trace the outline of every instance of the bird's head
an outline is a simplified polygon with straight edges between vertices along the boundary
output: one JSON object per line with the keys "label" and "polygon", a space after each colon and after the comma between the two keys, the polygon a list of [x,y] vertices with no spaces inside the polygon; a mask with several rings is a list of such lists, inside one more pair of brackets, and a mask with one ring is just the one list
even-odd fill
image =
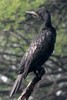
{"label": "bird's head", "polygon": [[46,25],[50,25],[51,23],[51,16],[49,11],[47,10],[44,11],[43,9],[39,9],[39,10],[35,12],[36,11],[26,11],[26,13],[30,14],[38,18],[39,18],[44,21]]}

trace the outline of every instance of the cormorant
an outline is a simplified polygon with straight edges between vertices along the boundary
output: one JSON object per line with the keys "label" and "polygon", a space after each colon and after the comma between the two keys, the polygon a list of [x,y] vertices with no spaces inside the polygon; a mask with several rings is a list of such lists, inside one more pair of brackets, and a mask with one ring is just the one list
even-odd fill
{"label": "cormorant", "polygon": [[38,34],[36,38],[33,40],[28,49],[27,52],[26,52],[21,60],[21,62],[19,66],[18,76],[13,87],[11,92],[10,95],[11,96],[15,93],[16,93],[20,86],[23,78],[27,78],[25,77],[29,74],[27,73],[34,72],[36,76],[39,76],[40,71],[43,70],[44,74],[45,72],[45,71],[43,67],[42,66],[48,59],[51,55],[54,49],[55,42],[56,38],[56,31],[54,27],[52,26],[51,21],[51,16],[49,11],[47,10],[44,11],[40,10],[36,11],[38,12],[31,11],[27,11],[27,13],[34,15],[41,18],[41,20],[45,21],[44,22],[44,26],[41,31],[40,34]]}

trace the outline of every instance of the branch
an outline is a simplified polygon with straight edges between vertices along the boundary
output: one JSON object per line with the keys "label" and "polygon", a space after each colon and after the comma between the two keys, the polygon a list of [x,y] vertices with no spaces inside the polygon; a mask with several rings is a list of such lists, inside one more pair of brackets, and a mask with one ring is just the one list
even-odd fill
{"label": "branch", "polygon": [[45,73],[44,69],[43,68],[39,74],[39,76],[34,77],[34,78],[28,85],[22,93],[18,99],[19,100],[28,100],[29,97],[32,93],[36,84],[40,81],[44,73]]}

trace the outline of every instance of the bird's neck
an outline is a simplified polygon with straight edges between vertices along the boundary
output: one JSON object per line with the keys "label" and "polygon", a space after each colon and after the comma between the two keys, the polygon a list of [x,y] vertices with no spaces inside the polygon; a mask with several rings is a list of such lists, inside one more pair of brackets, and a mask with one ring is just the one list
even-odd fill
{"label": "bird's neck", "polygon": [[53,27],[51,23],[45,23],[43,29],[42,30],[46,29],[51,28]]}
{"label": "bird's neck", "polygon": [[45,27],[51,27],[52,25],[51,26],[51,21],[46,21],[45,23]]}

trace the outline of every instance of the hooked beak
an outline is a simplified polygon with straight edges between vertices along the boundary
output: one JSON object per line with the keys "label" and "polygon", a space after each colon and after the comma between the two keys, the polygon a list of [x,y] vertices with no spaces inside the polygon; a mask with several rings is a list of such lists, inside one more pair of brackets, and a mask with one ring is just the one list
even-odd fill
{"label": "hooked beak", "polygon": [[37,13],[33,11],[26,11],[27,14],[29,14],[33,15],[37,17],[39,16],[38,13]]}

